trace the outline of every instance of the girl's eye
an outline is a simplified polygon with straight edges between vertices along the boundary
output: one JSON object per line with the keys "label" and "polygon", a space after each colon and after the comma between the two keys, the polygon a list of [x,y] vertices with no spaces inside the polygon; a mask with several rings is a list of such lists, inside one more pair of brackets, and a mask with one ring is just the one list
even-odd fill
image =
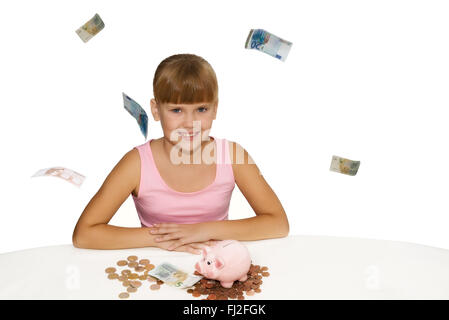
{"label": "girl's eye", "polygon": [[[199,108],[198,109],[198,110],[203,109],[205,110],[199,113],[203,113],[207,111],[209,109],[206,107],[201,107]],[[175,111],[180,110],[179,108],[175,109],[170,110],[175,113],[179,113]]]}

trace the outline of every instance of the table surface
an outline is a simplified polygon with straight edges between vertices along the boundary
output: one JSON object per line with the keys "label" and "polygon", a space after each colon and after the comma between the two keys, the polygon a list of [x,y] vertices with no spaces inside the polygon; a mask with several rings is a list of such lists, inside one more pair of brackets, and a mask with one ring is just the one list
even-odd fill
{"label": "table surface", "polygon": [[[449,299],[449,250],[405,242],[324,236],[289,236],[285,238],[243,242],[249,249],[253,264],[269,267],[270,277],[263,277],[262,292],[251,296],[245,296],[246,300],[259,299],[265,300],[315,299]],[[124,269],[115,265],[118,260],[125,259],[130,255],[136,255],[141,259],[146,258],[156,265],[164,262],[168,262],[187,272],[194,273],[194,263],[199,260],[200,256],[182,252],[171,252],[152,247],[120,250],[96,250],[75,248],[71,245],[62,245],[36,248],[0,254],[0,299],[118,299],[118,293],[125,291],[119,280],[109,280],[105,272],[106,267],[114,266],[119,270]],[[181,300],[194,298],[184,290],[163,284],[160,290],[153,291],[148,288],[152,283],[143,280],[143,285],[129,299]]]}

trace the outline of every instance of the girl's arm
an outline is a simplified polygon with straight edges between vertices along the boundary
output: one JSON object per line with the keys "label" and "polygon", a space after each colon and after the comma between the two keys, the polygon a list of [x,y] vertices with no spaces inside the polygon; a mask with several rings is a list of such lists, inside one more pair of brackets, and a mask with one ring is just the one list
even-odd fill
{"label": "girl's arm", "polygon": [[107,177],[99,190],[90,201],[82,213],[74,229],[72,240],[74,246],[79,248],[100,249],[117,249],[139,247],[155,246],[154,236],[149,234],[148,228],[130,228],[108,225],[108,223],[122,204],[134,190],[140,180],[140,157],[137,149],[133,149],[126,154],[113,169]]}
{"label": "girl's arm", "polygon": [[257,240],[271,238],[278,238],[287,236],[289,232],[289,225],[287,217],[282,205],[277,196],[266,181],[252,158],[244,148],[237,143],[231,142],[233,146],[233,160],[232,164],[235,180],[240,190],[254,211],[257,216],[249,218],[236,220],[217,221],[213,221],[205,223],[205,228],[209,229],[211,233],[211,238],[219,240],[231,239],[238,240]]}

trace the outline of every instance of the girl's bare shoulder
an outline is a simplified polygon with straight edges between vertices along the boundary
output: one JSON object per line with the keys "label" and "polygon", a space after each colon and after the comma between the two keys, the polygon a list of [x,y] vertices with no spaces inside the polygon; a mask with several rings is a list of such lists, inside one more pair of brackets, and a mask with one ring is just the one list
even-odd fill
{"label": "girl's bare shoulder", "polygon": [[235,169],[237,165],[242,165],[255,164],[252,158],[249,154],[247,150],[238,143],[237,142],[228,140],[230,159],[231,157],[232,165]]}

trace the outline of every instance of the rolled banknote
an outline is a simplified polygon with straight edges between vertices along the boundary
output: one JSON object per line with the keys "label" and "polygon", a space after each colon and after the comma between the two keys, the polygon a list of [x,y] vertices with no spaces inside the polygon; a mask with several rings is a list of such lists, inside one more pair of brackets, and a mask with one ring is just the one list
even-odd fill
{"label": "rolled banknote", "polygon": [[186,273],[180,270],[176,267],[168,263],[165,262],[159,265],[154,269],[148,272],[148,274],[159,279],[165,283],[182,289],[190,287],[203,278],[202,276],[198,276]]}
{"label": "rolled banknote", "polygon": [[123,94],[124,104],[124,108],[135,118],[145,139],[147,138],[148,126],[148,117],[144,109],[136,102],[131,98],[124,93]]}
{"label": "rolled banknote", "polygon": [[255,49],[266,53],[282,61],[285,61],[293,43],[282,39],[262,29],[251,29],[247,38],[245,45],[245,49]]}
{"label": "rolled banknote", "polygon": [[334,155],[332,158],[330,169],[332,171],[341,173],[353,176],[356,175],[360,165],[360,161],[355,161],[339,157]]}
{"label": "rolled banknote", "polygon": [[85,43],[98,33],[105,27],[104,23],[98,14],[95,14],[95,16],[78,29],[77,28],[76,32],[81,39]]}
{"label": "rolled banknote", "polygon": [[50,168],[42,169],[36,172],[32,177],[45,176],[52,176],[60,178],[77,186],[79,188],[84,181],[86,177],[72,170],[62,167],[52,167]]}

